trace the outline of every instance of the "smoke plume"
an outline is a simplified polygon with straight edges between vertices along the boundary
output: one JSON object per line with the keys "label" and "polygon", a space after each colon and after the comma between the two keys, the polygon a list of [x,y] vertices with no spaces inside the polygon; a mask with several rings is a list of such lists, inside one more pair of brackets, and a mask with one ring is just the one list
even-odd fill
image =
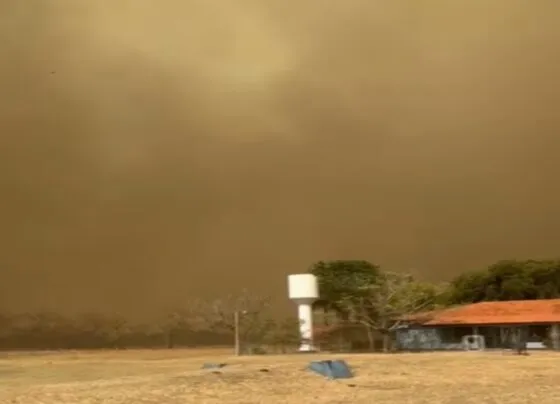
{"label": "smoke plume", "polygon": [[393,270],[411,270],[431,279],[440,279],[505,258],[558,257],[558,229],[560,225],[560,195],[555,186],[560,167],[559,54],[558,1],[476,0],[466,2],[377,0],[245,0],[121,0],[117,1],[5,0],[0,3],[0,194],[0,307],[16,310],[114,310],[136,314],[187,301],[190,296],[210,297],[244,288],[285,300],[285,274],[303,271],[316,259],[367,259]]}

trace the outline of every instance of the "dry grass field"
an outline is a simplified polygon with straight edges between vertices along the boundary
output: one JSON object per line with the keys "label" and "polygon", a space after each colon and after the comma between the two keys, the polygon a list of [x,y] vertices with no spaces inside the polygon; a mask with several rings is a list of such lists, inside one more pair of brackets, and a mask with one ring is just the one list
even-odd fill
{"label": "dry grass field", "polygon": [[[378,355],[295,355],[234,358],[227,351],[213,350],[173,350],[169,351],[139,351],[0,354],[0,403],[38,404],[43,403],[61,404],[126,403],[134,404],[209,403],[317,403],[387,404],[500,403],[508,404],[527,403],[560,403],[560,354],[540,353],[525,357],[499,353],[441,353]],[[342,358],[352,366],[356,374],[355,378],[342,381],[328,381],[304,369],[308,360]],[[217,361],[229,363],[219,374],[200,369],[204,361]],[[260,372],[265,367],[269,372]]]}

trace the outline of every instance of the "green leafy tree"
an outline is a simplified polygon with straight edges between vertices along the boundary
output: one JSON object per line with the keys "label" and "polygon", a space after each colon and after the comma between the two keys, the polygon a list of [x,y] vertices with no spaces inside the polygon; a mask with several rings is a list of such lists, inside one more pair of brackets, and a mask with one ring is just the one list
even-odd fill
{"label": "green leafy tree", "polygon": [[449,304],[460,304],[487,301],[530,300],[548,298],[560,298],[560,261],[556,260],[527,260],[523,261],[515,260],[504,260],[491,265],[485,270],[466,273],[459,276],[452,281],[449,296]]}
{"label": "green leafy tree", "polygon": [[461,274],[452,281],[450,285],[450,289],[448,295],[448,299],[447,303],[450,305],[468,303],[472,303],[487,300],[488,275],[487,271],[473,271]]}
{"label": "green leafy tree", "polygon": [[[361,260],[335,260],[333,261],[320,261],[312,265],[310,272],[318,278],[320,296],[320,300],[316,303],[315,307],[321,308],[326,311],[334,311],[342,320],[347,320],[349,315],[348,308],[349,301],[357,301],[367,285],[373,284],[381,273],[379,267],[367,261]],[[340,303],[344,301],[344,306]]]}
{"label": "green leafy tree", "polygon": [[540,299],[560,298],[560,260],[545,260],[541,261],[529,260],[525,262],[526,270],[530,273],[534,287],[533,292],[535,298]]}

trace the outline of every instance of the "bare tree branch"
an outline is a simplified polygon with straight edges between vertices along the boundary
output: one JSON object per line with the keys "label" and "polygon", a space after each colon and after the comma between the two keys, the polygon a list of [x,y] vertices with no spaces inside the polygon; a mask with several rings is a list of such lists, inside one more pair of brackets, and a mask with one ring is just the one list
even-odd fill
{"label": "bare tree branch", "polygon": [[402,323],[399,319],[406,314],[416,313],[420,311],[430,309],[435,303],[435,292],[433,287],[417,282],[411,275],[391,272],[385,272],[380,275],[374,284],[363,286],[361,296],[347,299],[339,303],[350,313],[352,321],[363,325],[370,331],[378,331],[386,336]]}

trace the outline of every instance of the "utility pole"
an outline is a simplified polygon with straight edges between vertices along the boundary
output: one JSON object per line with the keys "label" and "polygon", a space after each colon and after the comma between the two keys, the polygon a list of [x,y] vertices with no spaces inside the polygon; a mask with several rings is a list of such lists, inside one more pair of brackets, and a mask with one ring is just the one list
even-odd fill
{"label": "utility pole", "polygon": [[234,327],[235,349],[235,356],[240,356],[241,352],[240,335],[240,313],[237,309],[234,313]]}

